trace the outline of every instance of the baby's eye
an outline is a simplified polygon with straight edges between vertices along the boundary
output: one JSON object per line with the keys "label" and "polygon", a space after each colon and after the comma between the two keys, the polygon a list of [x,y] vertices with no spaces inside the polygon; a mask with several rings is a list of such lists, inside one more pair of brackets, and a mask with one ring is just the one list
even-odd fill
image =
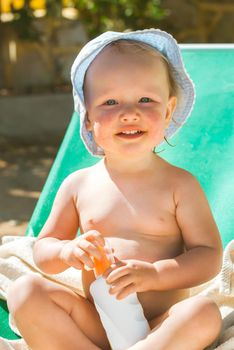
{"label": "baby's eye", "polygon": [[146,103],[153,102],[153,100],[151,98],[147,97],[143,97],[138,101],[141,103]]}
{"label": "baby's eye", "polygon": [[108,100],[103,104],[108,105],[109,105],[109,106],[117,104],[117,101],[113,99],[110,99]]}

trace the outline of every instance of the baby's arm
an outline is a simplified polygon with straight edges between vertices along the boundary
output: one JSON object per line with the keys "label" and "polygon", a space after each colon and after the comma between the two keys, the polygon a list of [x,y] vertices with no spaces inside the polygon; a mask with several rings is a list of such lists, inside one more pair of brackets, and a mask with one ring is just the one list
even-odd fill
{"label": "baby's arm", "polygon": [[77,181],[76,177],[73,173],[64,181],[58,191],[50,214],[34,246],[33,254],[36,265],[43,271],[50,274],[59,273],[72,266],[81,270],[86,265],[92,268],[93,264],[91,256],[94,256],[100,259],[100,253],[97,248],[97,244],[104,245],[104,240],[100,234],[96,231],[90,231],[79,237],[76,237],[79,226],[79,218],[75,202]]}
{"label": "baby's arm", "polygon": [[168,259],[159,261],[154,264],[157,274],[158,285],[161,290],[179,288],[187,288],[195,286],[207,281],[214,277],[219,271],[221,267],[222,255],[222,246],[218,230],[214,220],[206,197],[197,180],[190,174],[183,172],[175,193],[176,211],[176,216],[177,222],[181,230],[186,251],[182,254],[173,259]]}

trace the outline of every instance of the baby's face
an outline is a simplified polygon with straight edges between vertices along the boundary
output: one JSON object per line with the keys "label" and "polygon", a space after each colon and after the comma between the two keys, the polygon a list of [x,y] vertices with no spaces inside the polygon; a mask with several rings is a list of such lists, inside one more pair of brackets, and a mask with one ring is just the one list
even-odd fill
{"label": "baby's face", "polygon": [[132,155],[136,152],[151,152],[153,148],[163,140],[165,130],[169,123],[176,104],[176,97],[169,97],[169,85],[167,72],[163,62],[160,58],[145,54],[122,53],[113,48],[109,47],[101,52],[92,63],[86,74],[84,88],[85,102],[87,110],[87,127],[93,134],[95,141],[104,151],[106,155],[113,153],[128,155]]}

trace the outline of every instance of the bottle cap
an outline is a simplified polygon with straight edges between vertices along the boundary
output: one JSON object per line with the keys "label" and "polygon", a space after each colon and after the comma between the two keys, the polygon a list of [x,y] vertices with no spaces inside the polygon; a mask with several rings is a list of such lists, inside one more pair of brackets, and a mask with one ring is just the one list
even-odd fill
{"label": "bottle cap", "polygon": [[100,276],[101,275],[115,262],[114,257],[112,253],[112,250],[107,240],[105,240],[105,245],[104,247],[98,246],[98,250],[99,250],[102,256],[101,259],[93,258],[94,268],[94,273],[96,277]]}

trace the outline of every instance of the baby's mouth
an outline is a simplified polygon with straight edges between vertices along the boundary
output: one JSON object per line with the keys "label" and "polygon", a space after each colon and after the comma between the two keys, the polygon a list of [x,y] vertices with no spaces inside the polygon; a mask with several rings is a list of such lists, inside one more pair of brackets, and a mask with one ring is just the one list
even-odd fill
{"label": "baby's mouth", "polygon": [[140,136],[144,134],[144,131],[140,130],[130,130],[128,131],[124,131],[117,133],[117,136],[119,136],[127,138],[135,138]]}

